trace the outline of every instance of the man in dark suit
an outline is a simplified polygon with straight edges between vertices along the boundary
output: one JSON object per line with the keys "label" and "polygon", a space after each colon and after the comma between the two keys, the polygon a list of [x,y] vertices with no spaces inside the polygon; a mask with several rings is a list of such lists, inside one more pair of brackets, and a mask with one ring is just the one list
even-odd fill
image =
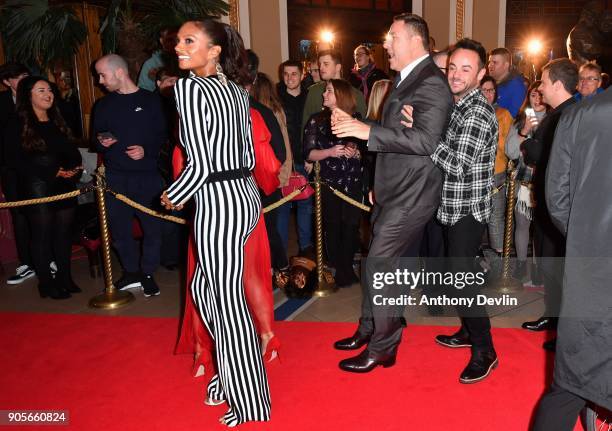
{"label": "man in dark suit", "polygon": [[[541,399],[534,421],[533,431],[560,431],[573,430],[580,413],[588,401],[612,412],[612,326],[610,284],[612,273],[612,247],[609,240],[612,235],[612,225],[609,221],[612,213],[612,149],[610,145],[612,109],[612,89],[604,92],[578,104],[564,109],[556,128],[546,171],[545,186],[546,205],[552,221],[566,239],[566,259],[563,271],[563,285],[553,379],[549,392]],[[602,423],[596,429],[607,429]]]}
{"label": "man in dark suit", "polygon": [[[29,75],[29,71],[24,65],[16,63],[6,63],[0,67],[0,81],[10,90],[0,93],[0,169],[2,184],[2,188],[6,201],[13,201],[18,200],[17,185],[17,168],[15,160],[10,160],[10,155],[16,153],[11,149],[20,146],[20,142],[11,142],[4,140],[4,130],[7,122],[15,120],[15,104],[17,87],[21,79]],[[7,284],[15,285],[35,276],[30,255],[29,244],[30,234],[26,218],[19,207],[10,209],[18,258],[19,262],[16,269],[16,273],[7,279]]]}
{"label": "man in dark suit", "polygon": [[[400,256],[418,256],[419,247],[425,225],[434,215],[440,203],[442,176],[440,170],[434,166],[430,156],[434,151],[447,124],[452,103],[452,97],[446,78],[429,56],[429,35],[427,23],[419,15],[403,14],[394,18],[384,46],[389,55],[390,68],[398,72],[394,88],[384,104],[381,124],[361,122],[338,110],[332,115],[333,131],[338,137],[351,136],[368,141],[368,150],[378,153],[374,189],[375,204],[372,215],[373,236],[366,265],[366,282],[363,282],[362,318],[354,336],[335,342],[335,348],[342,350],[356,350],[368,343],[367,348],[358,356],[341,361],[340,368],[352,372],[369,372],[379,365],[387,367],[394,364],[398,346],[401,340],[403,306],[381,306],[375,298],[396,296],[398,285],[389,284],[379,291],[370,285],[374,272],[395,271],[398,267]],[[414,124],[412,128],[402,127],[402,108],[405,104],[414,106]],[[413,271],[419,270],[411,265]]]}

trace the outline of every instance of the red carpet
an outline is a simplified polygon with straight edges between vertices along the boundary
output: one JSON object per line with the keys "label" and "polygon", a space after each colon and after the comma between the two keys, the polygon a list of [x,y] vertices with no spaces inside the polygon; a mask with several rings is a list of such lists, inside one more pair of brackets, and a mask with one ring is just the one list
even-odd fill
{"label": "red carpet", "polygon": [[[470,430],[527,430],[536,404],[545,387],[546,355],[540,347],[545,335],[512,329],[494,329],[494,338],[501,365],[486,381],[473,385],[459,385],[458,376],[468,359],[469,349],[450,350],[436,345],[432,340],[435,334],[450,328],[410,327],[405,331],[396,366],[364,375],[353,375],[338,371],[337,362],[348,355],[331,349],[332,341],[352,333],[354,324],[278,322],[277,331],[283,342],[282,363],[273,363],[268,367],[272,396],[272,422],[241,425],[240,430],[377,430]],[[191,357],[172,355],[178,324],[177,319],[110,317],[40,314],[0,314],[0,409],[70,410],[70,430],[204,430],[227,429],[216,423],[227,407],[208,407],[203,404],[204,380],[190,377]],[[2,430],[36,428],[2,426]]]}

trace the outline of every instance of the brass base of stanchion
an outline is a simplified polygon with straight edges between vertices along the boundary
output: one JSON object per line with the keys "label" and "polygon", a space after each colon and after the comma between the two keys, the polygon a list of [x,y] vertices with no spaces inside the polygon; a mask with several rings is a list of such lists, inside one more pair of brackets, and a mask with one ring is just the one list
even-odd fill
{"label": "brass base of stanchion", "polygon": [[325,297],[329,296],[334,293],[338,290],[338,288],[335,283],[330,283],[323,278],[323,279],[318,281],[317,289],[313,292],[313,296],[320,297]]}
{"label": "brass base of stanchion", "polygon": [[521,281],[514,278],[510,276],[504,277],[502,277],[495,281],[491,287],[496,291],[503,293],[514,293],[522,290],[523,286]]}
{"label": "brass base of stanchion", "polygon": [[135,300],[135,298],[133,294],[129,292],[121,291],[114,289],[97,296],[91,299],[88,305],[93,308],[106,309],[117,309],[122,307],[126,305]]}

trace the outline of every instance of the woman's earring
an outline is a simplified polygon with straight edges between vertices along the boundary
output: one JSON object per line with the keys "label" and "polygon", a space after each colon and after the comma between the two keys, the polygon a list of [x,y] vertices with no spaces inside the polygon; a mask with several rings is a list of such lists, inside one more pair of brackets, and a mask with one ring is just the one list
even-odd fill
{"label": "woman's earring", "polygon": [[223,71],[222,67],[219,62],[215,62],[215,66],[217,75],[220,81],[223,85],[227,85],[227,78]]}

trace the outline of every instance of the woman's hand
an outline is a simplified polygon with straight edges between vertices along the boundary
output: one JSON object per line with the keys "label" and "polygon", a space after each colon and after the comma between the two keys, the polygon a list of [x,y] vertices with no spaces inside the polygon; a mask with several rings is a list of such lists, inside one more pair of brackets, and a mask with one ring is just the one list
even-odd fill
{"label": "woman's hand", "polygon": [[413,114],[414,108],[410,105],[404,105],[401,112],[405,120],[402,120],[401,123],[404,126],[408,128],[412,128],[413,126]]}
{"label": "woman's hand", "polygon": [[304,166],[304,168],[307,174],[311,174],[311,173],[313,169],[313,163],[312,163],[305,161]]}
{"label": "woman's hand", "polygon": [[334,108],[332,111],[331,119],[331,123],[332,127],[339,123],[343,121],[349,121],[353,119],[351,115],[350,115],[338,108]]}
{"label": "woman's hand", "polygon": [[537,117],[531,116],[526,116],[525,121],[525,123],[521,131],[521,135],[525,135],[526,136],[530,134],[538,125],[538,122]]}
{"label": "woman's hand", "polygon": [[331,148],[327,150],[328,154],[328,157],[338,157],[347,156],[347,151],[344,145],[336,145]]}
{"label": "woman's hand", "polygon": [[169,199],[165,190],[160,197],[161,205],[168,210],[182,210],[184,206],[183,204],[177,206],[173,205],[171,201]]}
{"label": "woman's hand", "polygon": [[356,157],[359,152],[356,147],[348,147],[348,145],[345,149],[345,153],[347,158],[352,158]]}

